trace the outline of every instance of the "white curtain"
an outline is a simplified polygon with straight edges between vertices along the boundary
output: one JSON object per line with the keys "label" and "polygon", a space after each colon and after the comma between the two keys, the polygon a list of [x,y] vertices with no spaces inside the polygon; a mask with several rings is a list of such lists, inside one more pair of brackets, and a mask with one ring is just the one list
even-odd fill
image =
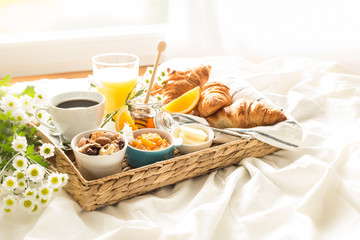
{"label": "white curtain", "polygon": [[227,56],[236,55],[255,62],[261,62],[274,57],[291,55],[311,57],[321,60],[329,60],[341,63],[351,68],[360,70],[360,2],[355,0],[229,0],[170,0],[168,47],[166,58],[181,57]]}

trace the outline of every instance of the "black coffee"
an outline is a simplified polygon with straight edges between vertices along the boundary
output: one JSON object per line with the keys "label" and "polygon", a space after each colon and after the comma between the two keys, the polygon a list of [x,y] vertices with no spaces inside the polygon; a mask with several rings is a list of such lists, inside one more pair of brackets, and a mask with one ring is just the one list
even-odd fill
{"label": "black coffee", "polygon": [[69,100],[64,102],[63,102],[57,105],[56,107],[61,108],[67,108],[65,109],[71,108],[86,107],[90,107],[98,104],[98,102],[90,100]]}

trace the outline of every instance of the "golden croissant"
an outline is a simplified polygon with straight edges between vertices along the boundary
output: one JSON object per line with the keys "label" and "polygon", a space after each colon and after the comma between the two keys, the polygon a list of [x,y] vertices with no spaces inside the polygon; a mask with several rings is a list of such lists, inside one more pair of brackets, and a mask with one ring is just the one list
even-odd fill
{"label": "golden croissant", "polygon": [[211,126],[219,128],[250,128],[258,126],[264,126],[273,125],[279,122],[286,120],[287,118],[282,111],[264,103],[259,102],[254,100],[238,99],[234,103],[227,107],[222,108],[214,114],[206,118],[206,119]]}
{"label": "golden croissant", "polygon": [[208,81],[210,73],[211,66],[206,66],[202,65],[196,68],[185,71],[173,71],[168,74],[168,78],[165,80],[165,84],[162,89],[161,86],[155,85],[152,90],[153,93],[157,93],[163,95],[164,105],[175,99],[179,97],[186,92],[198,86],[202,88],[204,84]]}
{"label": "golden croissant", "polygon": [[220,108],[225,107],[231,104],[231,95],[229,91],[230,89],[225,85],[221,83],[217,82],[208,82],[202,87],[201,96],[199,102],[197,106],[197,110],[198,114],[202,117],[207,117],[211,115],[220,109]]}

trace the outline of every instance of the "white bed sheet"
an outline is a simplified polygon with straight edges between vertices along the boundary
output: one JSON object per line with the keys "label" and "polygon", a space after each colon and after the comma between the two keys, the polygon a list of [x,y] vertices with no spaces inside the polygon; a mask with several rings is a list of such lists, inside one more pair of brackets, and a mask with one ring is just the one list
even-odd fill
{"label": "white bed sheet", "polygon": [[[232,166],[207,175],[188,180],[91,212],[85,212],[64,192],[60,192],[40,216],[29,216],[20,214],[0,216],[0,239],[359,239],[360,230],[360,77],[333,62],[321,62],[307,58],[287,57],[278,58],[259,64],[254,64],[236,57],[215,57],[202,59],[174,59],[164,64],[175,67],[191,66],[202,63],[207,63],[213,66],[211,78],[219,80],[228,74],[242,77],[276,104],[285,108],[303,127],[303,143],[297,151],[282,150],[262,158],[247,158],[242,160],[238,166]],[[82,79],[70,80],[42,80],[34,83],[40,88],[47,89],[50,94],[71,89],[88,89],[86,81]],[[18,83],[15,88],[24,85]]]}

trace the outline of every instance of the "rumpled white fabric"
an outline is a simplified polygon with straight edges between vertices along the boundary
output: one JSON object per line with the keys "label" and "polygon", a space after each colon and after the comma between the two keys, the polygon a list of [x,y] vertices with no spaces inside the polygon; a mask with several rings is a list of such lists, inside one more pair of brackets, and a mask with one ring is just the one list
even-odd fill
{"label": "rumpled white fabric", "polygon": [[[305,58],[286,57],[275,59],[259,64],[255,64],[236,57],[230,58],[215,57],[195,60],[201,63],[209,63],[213,66],[212,77],[220,77],[219,71],[236,74],[260,91],[276,105],[284,107],[299,123],[303,130],[303,143],[297,151],[282,150],[262,158],[244,158],[238,166],[233,166],[202,176],[188,180],[91,212],[84,212],[71,197],[64,192],[60,193],[40,216],[8,215],[0,217],[0,239],[359,239],[360,231],[360,77],[331,62],[322,62]],[[77,80],[44,80],[33,83],[46,90],[50,93],[89,88],[83,79]],[[178,60],[183,63],[189,60]]]}

